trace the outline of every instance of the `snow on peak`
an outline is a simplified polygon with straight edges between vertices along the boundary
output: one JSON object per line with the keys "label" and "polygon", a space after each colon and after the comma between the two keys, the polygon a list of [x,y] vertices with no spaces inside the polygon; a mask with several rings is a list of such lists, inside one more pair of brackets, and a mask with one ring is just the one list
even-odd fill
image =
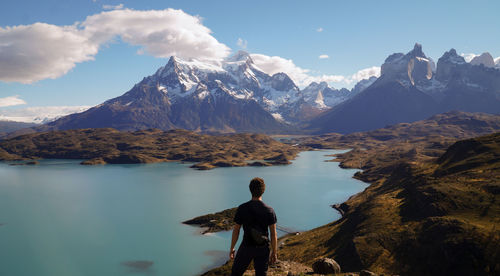
{"label": "snow on peak", "polygon": [[227,62],[248,61],[246,60],[251,59],[250,55],[248,52],[241,50],[238,51],[238,52],[231,56],[226,59]]}

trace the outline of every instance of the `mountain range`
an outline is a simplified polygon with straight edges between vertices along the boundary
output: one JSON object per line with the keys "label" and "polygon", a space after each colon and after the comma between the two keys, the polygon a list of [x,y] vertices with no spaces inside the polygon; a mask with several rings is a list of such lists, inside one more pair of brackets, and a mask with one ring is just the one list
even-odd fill
{"label": "mountain range", "polygon": [[471,112],[482,112],[496,114],[500,111],[500,70],[491,66],[489,62],[480,59],[475,63],[468,63],[452,49],[444,54],[438,61],[436,66],[433,61],[424,54],[420,44],[416,44],[413,50],[406,54],[398,53],[390,55],[385,61],[381,68],[381,76],[365,90],[314,119],[309,123],[308,128],[317,133],[331,132],[348,133],[375,129],[402,122],[411,122],[423,119],[435,114],[455,110]]}
{"label": "mountain range", "polygon": [[415,48],[406,54],[396,53],[389,56],[381,67],[380,78],[373,77],[360,81],[352,90],[331,88],[326,82],[313,82],[301,90],[286,73],[267,74],[256,65],[248,53],[240,51],[220,63],[185,60],[172,56],[166,65],[158,69],[156,73],[143,79],[123,95],[109,100],[86,111],[69,115],[44,125],[31,129],[36,131],[110,127],[120,130],[135,130],[153,128],[165,130],[177,128],[205,132],[322,133],[336,132],[347,133],[375,129],[396,123],[417,121],[439,113],[455,110],[474,112],[499,113],[500,107],[500,61],[496,61],[487,53],[477,56],[468,62],[453,49],[445,53],[438,61],[436,66],[433,60],[425,55],[420,44],[415,44]]}

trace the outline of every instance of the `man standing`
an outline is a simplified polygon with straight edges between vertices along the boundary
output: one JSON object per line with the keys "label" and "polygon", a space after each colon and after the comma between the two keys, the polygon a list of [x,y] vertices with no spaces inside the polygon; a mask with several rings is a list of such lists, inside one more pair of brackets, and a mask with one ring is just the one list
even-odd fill
{"label": "man standing", "polygon": [[[252,199],[238,207],[234,220],[236,224],[233,229],[230,253],[230,258],[234,260],[231,276],[242,276],[253,259],[255,271],[256,276],[267,275],[268,264],[273,264],[277,259],[277,243],[276,224],[277,220],[274,210],[262,201],[262,195],[265,190],[265,184],[263,179],[256,177],[251,180],[249,187],[252,195]],[[243,224],[244,231],[243,240],[239,248],[235,258],[235,246],[239,236],[240,229]],[[271,238],[270,242],[268,237],[269,231]],[[271,253],[269,247],[269,246],[271,246]]]}

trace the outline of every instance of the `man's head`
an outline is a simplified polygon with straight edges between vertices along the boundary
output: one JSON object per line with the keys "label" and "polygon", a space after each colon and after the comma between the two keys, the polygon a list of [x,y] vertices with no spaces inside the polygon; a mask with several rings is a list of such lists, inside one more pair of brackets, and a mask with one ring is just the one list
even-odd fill
{"label": "man's head", "polygon": [[255,177],[250,181],[249,188],[252,195],[252,197],[257,198],[261,197],[265,190],[265,184],[263,179],[258,177]]}

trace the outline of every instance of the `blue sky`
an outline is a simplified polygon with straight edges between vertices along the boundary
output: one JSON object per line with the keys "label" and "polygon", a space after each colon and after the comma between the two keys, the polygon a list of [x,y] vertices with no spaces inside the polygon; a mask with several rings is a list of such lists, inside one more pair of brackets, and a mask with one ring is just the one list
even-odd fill
{"label": "blue sky", "polygon": [[[481,53],[487,51],[495,58],[500,56],[500,1],[224,1],[126,1],[80,0],[52,1],[2,0],[0,15],[0,32],[10,32],[8,27],[33,24],[39,22],[57,26],[69,26],[86,21],[86,17],[107,12],[114,6],[139,11],[162,10],[169,8],[181,10],[188,15],[202,17],[200,24],[211,30],[210,36],[214,38],[223,52],[224,45],[233,52],[243,48],[237,42],[240,38],[246,45],[246,51],[267,56],[278,56],[291,61],[297,68],[306,69],[309,76],[351,76],[360,70],[381,65],[387,56],[395,52],[408,52],[416,42],[422,43],[425,53],[436,61],[447,50],[454,48],[460,53]],[[124,93],[145,76],[150,75],[167,62],[168,58],[147,51],[143,54],[136,53],[143,45],[132,45],[117,37],[98,43],[98,52],[88,54],[89,58],[74,63],[74,67],[65,73],[58,73],[54,79],[45,78],[27,83],[14,77],[3,77],[0,69],[0,99],[15,96],[26,104],[0,108],[6,110],[38,106],[68,106],[95,105]],[[5,64],[19,68],[11,57],[2,57],[2,43],[14,36],[0,36],[0,67],[6,68]],[[22,43],[37,44],[39,39],[28,34],[23,37]],[[351,86],[355,83],[330,82],[334,87]],[[328,55],[326,59],[320,59],[319,55]]]}

